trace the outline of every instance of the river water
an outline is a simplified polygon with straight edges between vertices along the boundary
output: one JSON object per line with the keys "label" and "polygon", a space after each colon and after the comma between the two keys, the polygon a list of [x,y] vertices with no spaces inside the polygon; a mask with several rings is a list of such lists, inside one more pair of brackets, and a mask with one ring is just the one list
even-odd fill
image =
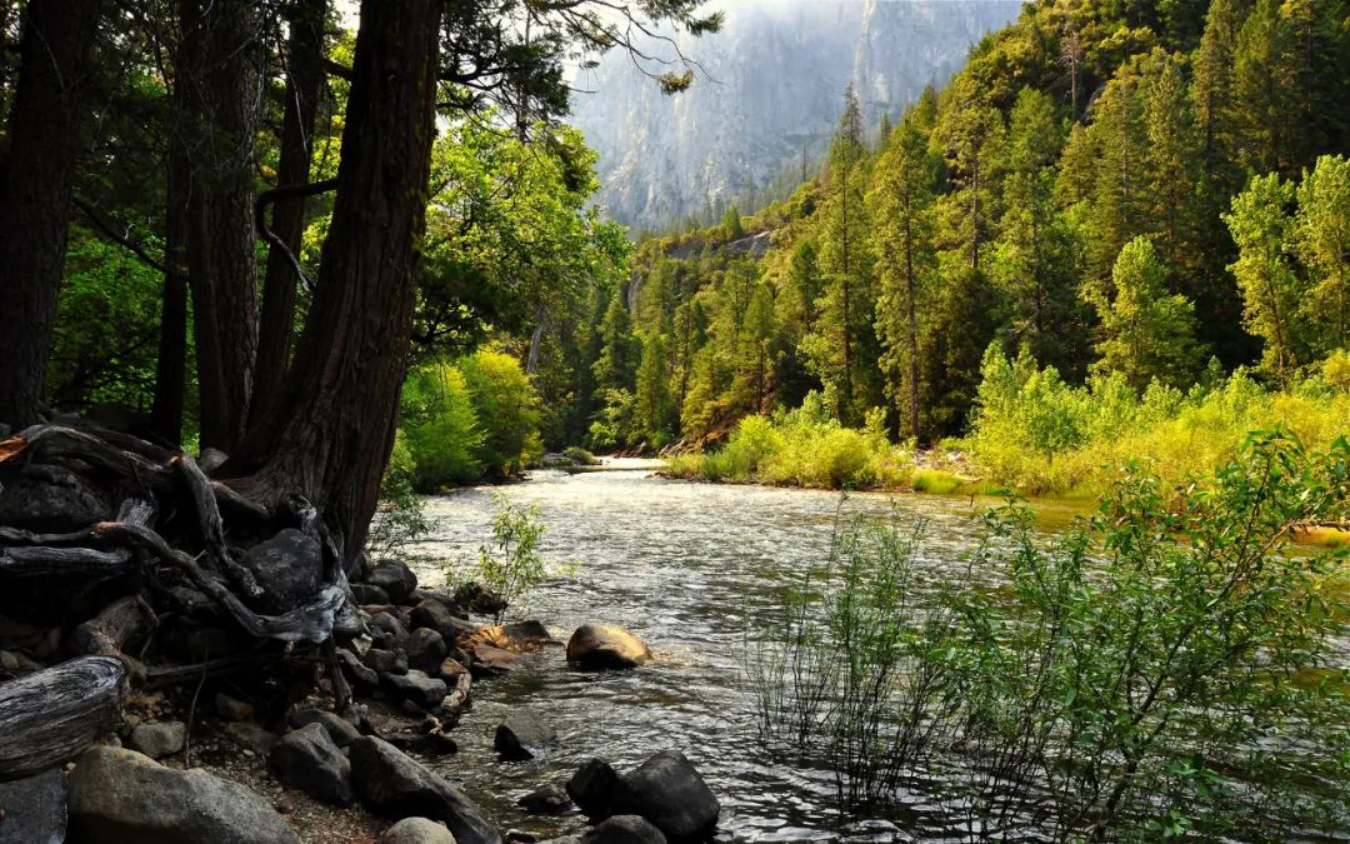
{"label": "river water", "polygon": [[[440,762],[441,771],[481,802],[500,825],[545,837],[582,830],[582,818],[529,818],[514,806],[518,798],[548,781],[561,784],[587,759],[600,756],[623,771],[663,748],[683,751],[704,775],[724,806],[720,826],[727,840],[762,841],[831,840],[844,823],[832,810],[835,783],[831,774],[778,764],[759,744],[754,716],[754,699],[741,680],[746,635],[800,570],[826,560],[837,513],[898,514],[929,522],[921,563],[939,577],[960,575],[962,555],[976,544],[980,529],[975,515],[988,504],[945,497],[856,494],[686,483],[652,476],[653,464],[614,460],[601,472],[577,474],[539,470],[525,482],[504,487],[469,489],[427,499],[434,534],[413,549],[423,583],[437,583],[445,566],[467,565],[490,533],[494,492],[515,504],[536,506],[548,529],[541,549],[546,560],[572,566],[570,576],[551,580],[510,611],[512,619],[538,618],[563,642],[582,623],[621,624],[645,639],[655,655],[654,663],[633,672],[594,674],[570,670],[559,647],[528,658],[515,674],[474,684],[473,708],[455,733],[461,752]],[[525,763],[497,761],[492,750],[492,735],[505,714],[516,706],[536,709],[555,725],[562,741],[547,759]],[[908,799],[909,823],[940,837],[942,811],[917,794]],[[1048,506],[1043,516],[1052,524],[1067,521],[1071,513]]]}

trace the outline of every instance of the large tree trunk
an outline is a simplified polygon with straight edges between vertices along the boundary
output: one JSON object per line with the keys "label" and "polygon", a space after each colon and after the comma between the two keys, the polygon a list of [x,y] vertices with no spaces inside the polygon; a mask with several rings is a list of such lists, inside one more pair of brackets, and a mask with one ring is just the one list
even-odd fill
{"label": "large tree trunk", "polygon": [[20,429],[36,421],[51,342],[57,298],[64,263],[73,180],[80,143],[89,55],[98,25],[100,0],[31,0],[22,35],[19,77],[10,124],[10,148],[0,189],[0,343],[0,421]]}
{"label": "large tree trunk", "polygon": [[186,144],[191,171],[186,230],[188,266],[193,302],[201,412],[201,444],[231,451],[243,435],[252,390],[257,344],[257,301],[255,268],[253,152],[260,97],[258,64],[262,48],[259,20],[253,0],[181,0],[182,37],[177,80],[184,92]]}
{"label": "large tree trunk", "polygon": [[381,477],[392,446],[400,393],[405,370],[420,261],[433,139],[441,0],[363,0],[335,205],[314,300],[281,400],[251,430],[224,472],[242,478],[235,484],[257,495],[300,493],[319,506],[328,525],[340,534],[348,560],[359,553],[377,503]]}
{"label": "large tree trunk", "polygon": [[[288,53],[288,78],[277,182],[279,186],[299,185],[309,181],[313,137],[324,78],[323,30],[329,0],[296,0],[289,15],[291,30]],[[288,256],[274,246],[268,253],[251,419],[261,419],[279,394],[290,359],[295,312],[297,278]],[[278,200],[274,206],[273,231],[291,252],[298,255],[305,224],[305,197]]]}
{"label": "large tree trunk", "polygon": [[180,117],[176,115],[174,125],[170,127],[170,146],[167,185],[166,218],[165,273],[162,298],[160,332],[154,399],[151,414],[151,427],[154,433],[171,446],[181,444],[186,380],[188,278],[183,274],[186,263],[185,253],[187,201],[190,177],[189,166],[182,143]]}

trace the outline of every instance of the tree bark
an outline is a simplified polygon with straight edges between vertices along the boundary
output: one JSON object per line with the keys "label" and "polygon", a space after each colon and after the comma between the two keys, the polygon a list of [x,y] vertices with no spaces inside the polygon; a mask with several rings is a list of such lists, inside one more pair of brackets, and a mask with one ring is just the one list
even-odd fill
{"label": "tree bark", "polygon": [[193,303],[201,413],[201,444],[230,452],[243,435],[251,396],[258,337],[254,226],[253,148],[260,97],[258,63],[262,48],[256,4],[250,0],[181,0],[182,39],[178,61],[178,83],[184,90],[187,155],[191,164],[186,229],[187,262]]}
{"label": "tree bark", "polygon": [[296,492],[318,505],[327,524],[341,538],[348,561],[360,552],[377,502],[381,477],[392,447],[398,406],[406,365],[421,255],[433,139],[441,0],[409,0],[397,3],[363,0],[335,204],[314,299],[281,399],[253,427],[223,472],[256,497]]}
{"label": "tree bark", "polygon": [[[186,381],[188,279],[182,273],[186,264],[185,245],[190,172],[181,134],[181,108],[170,131],[167,188],[165,267],[161,308],[161,318],[154,398],[151,413],[151,430],[169,445],[181,444]],[[180,83],[176,83],[175,97],[179,96]]]}
{"label": "tree bark", "polygon": [[29,3],[21,41],[19,78],[9,127],[10,147],[0,191],[0,343],[0,422],[21,429],[36,422],[51,344],[57,298],[64,265],[73,182],[80,144],[89,56],[97,30],[101,0],[33,0]]}
{"label": "tree bark", "polygon": [[[286,98],[277,182],[282,187],[308,183],[318,106],[324,83],[324,25],[329,0],[296,0],[291,9]],[[255,386],[250,419],[260,419],[279,395],[290,360],[295,315],[297,278],[288,258],[280,249],[272,248],[268,255],[262,307]],[[299,255],[305,220],[305,197],[279,200],[274,206],[272,230],[293,254]]]}

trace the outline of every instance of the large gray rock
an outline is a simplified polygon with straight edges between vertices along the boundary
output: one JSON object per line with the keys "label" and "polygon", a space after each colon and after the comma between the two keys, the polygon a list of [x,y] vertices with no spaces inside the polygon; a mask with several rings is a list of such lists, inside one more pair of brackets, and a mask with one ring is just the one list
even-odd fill
{"label": "large gray rock", "polygon": [[428,599],[422,601],[413,608],[410,618],[412,626],[416,629],[432,629],[439,633],[448,644],[456,642],[460,635],[471,633],[477,628],[472,622],[457,615],[445,601]]}
{"label": "large gray rock", "polygon": [[447,685],[443,680],[429,676],[423,672],[415,669],[410,669],[405,675],[389,674],[382,675],[384,686],[400,699],[411,702],[427,711],[434,711],[439,708],[447,694]]}
{"label": "large gray rock", "polygon": [[581,840],[582,844],[666,844],[668,839],[661,830],[640,816],[632,815],[618,815],[604,821],[586,833]]}
{"label": "large gray rock", "polygon": [[158,760],[182,751],[186,736],[186,725],[182,722],[166,722],[142,724],[133,729],[129,741],[131,748],[153,759]]}
{"label": "large gray rock", "polygon": [[298,844],[299,839],[277,812],[267,802],[247,788],[198,770],[180,771],[161,766],[144,755],[119,748],[96,746],[80,757],[69,780],[71,827],[81,844],[206,844]]}
{"label": "large gray rock", "polygon": [[398,822],[381,835],[375,844],[457,844],[456,839],[446,826],[425,818],[412,817]]}
{"label": "large gray rock", "polygon": [[62,844],[66,836],[68,820],[68,789],[66,776],[57,768],[24,779],[8,782],[0,782],[0,810],[4,813],[0,823],[0,844]]}
{"label": "large gray rock", "polygon": [[285,735],[271,748],[270,761],[281,782],[323,801],[343,805],[351,803],[354,796],[350,763],[321,723],[312,723]]}
{"label": "large gray rock", "polygon": [[364,665],[378,674],[404,674],[409,669],[407,655],[401,650],[397,651],[374,648],[370,648],[362,658]]}
{"label": "large gray rock", "polygon": [[437,673],[448,652],[446,642],[440,633],[435,630],[427,628],[420,628],[411,633],[402,645],[407,655],[409,666],[429,674]]}
{"label": "large gray rock", "polygon": [[372,689],[379,686],[379,675],[377,671],[362,663],[360,659],[349,650],[340,648],[337,652],[339,658],[352,682],[365,689]]}
{"label": "large gray rock", "polygon": [[614,794],[613,813],[641,815],[661,830],[671,841],[690,841],[707,837],[716,826],[720,813],[720,804],[698,772],[683,754],[675,751],[663,751],[652,756],[636,769],[621,776]]}
{"label": "large gray rock", "polygon": [[521,709],[511,712],[496,731],[494,739],[494,748],[501,757],[508,760],[526,760],[540,756],[549,747],[557,742],[557,733],[553,726],[535,712]]}
{"label": "large gray rock", "polygon": [[609,763],[599,759],[592,759],[584,763],[566,784],[566,792],[586,816],[593,820],[601,820],[611,815],[611,810],[619,778],[617,773]]}
{"label": "large gray rock", "polygon": [[112,504],[104,493],[69,470],[47,466],[5,480],[0,486],[0,525],[30,530],[39,533],[58,533],[73,532],[112,518],[114,513]]}
{"label": "large gray rock", "polygon": [[416,575],[410,568],[401,562],[385,560],[378,565],[368,575],[367,582],[382,589],[394,603],[403,604],[410,598],[413,591],[417,589],[418,584]]}
{"label": "large gray rock", "polygon": [[252,572],[264,592],[254,602],[260,611],[271,614],[282,614],[303,605],[321,589],[323,564],[321,545],[317,540],[293,529],[285,529],[270,539],[251,547],[240,560],[241,564]]}
{"label": "large gray rock", "polygon": [[556,784],[549,783],[525,795],[516,802],[528,814],[553,815],[562,815],[571,809],[572,802],[565,791]]}
{"label": "large gray rock", "polygon": [[651,659],[650,651],[642,640],[622,627],[593,624],[586,624],[576,630],[567,645],[567,659],[585,669],[625,669],[638,667]]}
{"label": "large gray rock", "polygon": [[346,748],[351,741],[359,737],[360,733],[356,726],[344,718],[330,711],[319,709],[304,709],[293,712],[287,720],[293,728],[300,728],[316,723],[321,725],[325,729],[335,745],[340,748]]}
{"label": "large gray rock", "polygon": [[385,611],[372,615],[366,622],[376,647],[390,650],[399,649],[408,636],[408,629],[393,615]]}
{"label": "large gray rock", "polygon": [[453,786],[385,741],[372,737],[363,737],[352,742],[349,750],[356,792],[370,806],[385,814],[401,817],[420,816],[445,822],[459,844],[501,844],[502,838],[478,806]]}

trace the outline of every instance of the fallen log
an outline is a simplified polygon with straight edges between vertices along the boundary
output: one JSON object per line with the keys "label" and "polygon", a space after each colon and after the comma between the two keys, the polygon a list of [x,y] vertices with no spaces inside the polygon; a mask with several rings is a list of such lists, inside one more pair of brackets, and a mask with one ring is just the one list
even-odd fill
{"label": "fallen log", "polygon": [[119,657],[125,646],[149,628],[157,626],[158,620],[153,611],[140,595],[131,595],[119,599],[108,605],[94,618],[79,625],[72,631],[70,645],[73,652],[83,655]]}
{"label": "fallen log", "polygon": [[83,657],[0,685],[0,780],[20,779],[61,764],[79,755],[113,724],[119,713],[126,671],[121,661],[107,657]]}

